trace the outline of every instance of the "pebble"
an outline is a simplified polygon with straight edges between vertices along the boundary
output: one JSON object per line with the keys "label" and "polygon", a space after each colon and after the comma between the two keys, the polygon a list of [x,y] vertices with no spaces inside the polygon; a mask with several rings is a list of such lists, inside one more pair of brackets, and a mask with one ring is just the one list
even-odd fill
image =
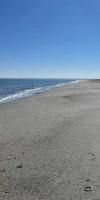
{"label": "pebble", "polygon": [[91,192],[92,190],[91,186],[85,186],[84,191],[87,192]]}
{"label": "pebble", "polygon": [[22,168],[24,166],[20,165],[17,165],[17,168]]}

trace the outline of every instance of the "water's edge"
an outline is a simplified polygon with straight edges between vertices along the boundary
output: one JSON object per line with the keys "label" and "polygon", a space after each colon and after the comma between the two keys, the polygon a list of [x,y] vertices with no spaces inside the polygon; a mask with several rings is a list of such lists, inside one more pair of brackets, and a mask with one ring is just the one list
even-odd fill
{"label": "water's edge", "polygon": [[38,87],[34,89],[27,89],[23,91],[17,92],[17,93],[6,96],[0,99],[0,104],[6,103],[12,101],[20,99],[27,97],[30,97],[38,94],[44,92],[48,91],[54,88],[61,87],[65,85],[73,84],[78,83],[79,83],[80,80],[74,80],[76,81],[71,81],[68,83],[64,83],[51,86],[43,87]]}

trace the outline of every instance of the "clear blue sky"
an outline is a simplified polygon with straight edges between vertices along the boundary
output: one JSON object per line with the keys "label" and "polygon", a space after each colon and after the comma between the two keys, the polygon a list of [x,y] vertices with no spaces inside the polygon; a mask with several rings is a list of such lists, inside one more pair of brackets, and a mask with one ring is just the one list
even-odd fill
{"label": "clear blue sky", "polygon": [[96,78],[100,77],[100,0],[0,0],[0,77],[47,77],[78,78]]}

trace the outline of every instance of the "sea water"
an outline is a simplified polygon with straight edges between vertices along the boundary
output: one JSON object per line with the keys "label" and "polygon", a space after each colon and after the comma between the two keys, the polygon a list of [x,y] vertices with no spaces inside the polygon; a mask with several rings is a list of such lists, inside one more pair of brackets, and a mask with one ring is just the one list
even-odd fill
{"label": "sea water", "polygon": [[59,87],[65,84],[68,84],[79,81],[75,79],[7,79],[3,78],[5,79],[0,79],[0,103],[6,102],[26,97],[35,95],[41,92],[43,92],[49,90],[54,87]]}

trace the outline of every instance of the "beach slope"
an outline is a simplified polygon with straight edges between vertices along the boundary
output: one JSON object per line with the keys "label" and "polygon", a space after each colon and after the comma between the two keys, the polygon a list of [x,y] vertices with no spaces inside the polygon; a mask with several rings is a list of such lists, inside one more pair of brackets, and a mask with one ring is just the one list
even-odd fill
{"label": "beach slope", "polygon": [[79,200],[91,199],[95,200],[100,199],[100,80],[96,81],[81,81],[75,84],[71,84],[53,89],[50,91],[42,93],[36,96],[3,104],[0,105],[0,200]]}

